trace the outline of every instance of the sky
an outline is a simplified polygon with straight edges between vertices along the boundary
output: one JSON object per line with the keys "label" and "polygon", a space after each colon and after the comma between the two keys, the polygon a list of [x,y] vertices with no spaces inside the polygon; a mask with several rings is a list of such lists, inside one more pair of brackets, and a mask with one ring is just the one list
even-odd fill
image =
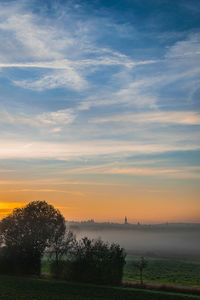
{"label": "sky", "polygon": [[164,222],[200,222],[200,50],[200,0],[146,0],[44,1],[8,1],[0,0],[0,219],[10,213],[13,208],[22,206],[33,200],[45,200],[59,209],[67,220],[85,220],[92,219],[96,221],[123,222],[126,215],[129,222],[157,223]]}

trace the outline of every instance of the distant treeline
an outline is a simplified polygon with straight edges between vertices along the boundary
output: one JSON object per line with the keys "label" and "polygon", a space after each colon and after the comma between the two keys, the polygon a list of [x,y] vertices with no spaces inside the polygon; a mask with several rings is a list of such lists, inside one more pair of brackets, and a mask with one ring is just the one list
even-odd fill
{"label": "distant treeline", "polygon": [[114,223],[104,222],[101,223],[97,222],[92,221],[94,220],[91,220],[87,221],[78,222],[74,221],[66,221],[66,224],[69,229],[74,230],[105,230],[109,230],[113,229],[120,230],[134,230],[155,231],[175,231],[173,230],[180,231],[199,231],[200,229],[200,223],[173,223],[151,224],[140,224],[142,223],[134,224],[129,223],[127,224]]}

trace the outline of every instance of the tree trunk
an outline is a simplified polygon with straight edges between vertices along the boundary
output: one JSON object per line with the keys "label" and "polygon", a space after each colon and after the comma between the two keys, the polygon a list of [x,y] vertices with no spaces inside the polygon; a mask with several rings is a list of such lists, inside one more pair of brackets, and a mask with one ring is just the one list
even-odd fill
{"label": "tree trunk", "polygon": [[140,269],[140,284],[143,285],[143,271],[144,270]]}

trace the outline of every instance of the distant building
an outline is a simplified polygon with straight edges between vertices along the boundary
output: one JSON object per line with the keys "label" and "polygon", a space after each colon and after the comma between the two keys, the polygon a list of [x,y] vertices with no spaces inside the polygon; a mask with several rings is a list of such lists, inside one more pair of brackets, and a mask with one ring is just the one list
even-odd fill
{"label": "distant building", "polygon": [[125,216],[124,224],[128,224],[127,217]]}
{"label": "distant building", "polygon": [[90,224],[94,224],[95,223],[94,219],[90,219],[86,221],[81,221],[81,223],[84,223],[87,224],[85,223]]}

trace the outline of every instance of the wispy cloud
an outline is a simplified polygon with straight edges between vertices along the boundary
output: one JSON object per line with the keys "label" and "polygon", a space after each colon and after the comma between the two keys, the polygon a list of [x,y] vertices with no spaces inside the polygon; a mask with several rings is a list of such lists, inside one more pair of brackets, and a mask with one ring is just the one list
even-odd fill
{"label": "wispy cloud", "polygon": [[15,80],[12,82],[16,85],[26,89],[30,89],[38,91],[57,88],[58,87],[70,88],[71,89],[80,90],[85,89],[88,85],[86,81],[74,70],[69,68],[70,69],[61,72],[61,71],[57,72],[55,71],[42,77],[38,80],[31,80],[33,79],[27,80]]}
{"label": "wispy cloud", "polygon": [[115,58],[115,52],[113,52],[113,57],[107,56],[103,56],[99,58],[95,59],[86,59],[78,60],[78,59],[74,61],[66,59],[50,61],[35,62],[13,63],[0,63],[0,68],[31,68],[61,70],[65,70],[72,71],[73,66],[74,67],[78,69],[84,68],[88,66],[106,66],[121,65],[130,68],[137,66],[144,65],[152,64],[161,62],[163,61],[157,60],[135,61],[129,59],[129,58],[122,54],[120,58],[118,54]]}
{"label": "wispy cloud", "polygon": [[200,179],[200,173],[189,172],[188,169],[183,169],[185,168],[179,169],[162,169],[142,168],[112,168],[112,169],[105,171],[104,174],[126,175],[145,176],[158,176],[176,178],[193,178]]}
{"label": "wispy cloud", "polygon": [[[195,63],[199,64],[198,60],[200,53],[200,37],[199,33],[194,33],[189,35],[188,39],[179,41],[174,45],[171,47],[170,48],[166,55],[166,58],[170,59],[173,58],[180,59],[184,59],[183,63],[182,61],[181,63],[188,65],[189,61],[188,60],[190,60],[190,64],[192,61],[195,66]],[[187,61],[185,61],[185,59],[186,57],[187,59]],[[179,61],[176,62],[179,63]]]}
{"label": "wispy cloud", "polygon": [[62,109],[64,110],[53,111],[55,112],[44,113],[40,115],[37,116],[36,119],[38,118],[41,122],[45,124],[58,125],[68,124],[74,121],[75,117],[75,115],[72,109]]}
{"label": "wispy cloud", "polygon": [[41,129],[42,127],[48,129],[52,132],[60,132],[62,129],[62,127],[73,122],[74,121],[76,117],[76,113],[71,109],[61,109],[63,110],[59,110],[51,112],[45,112],[41,114],[35,115],[29,115],[21,113],[20,114],[16,114],[10,113],[6,111],[5,110],[0,113],[1,123],[6,123],[18,125],[20,124],[25,125],[36,127]]}
{"label": "wispy cloud", "polygon": [[127,166],[127,163],[118,164],[114,163],[110,163],[112,164],[95,165],[87,167],[79,168],[72,169],[65,172],[67,174],[100,174],[109,175],[107,174],[115,175],[119,175],[142,176],[158,176],[172,178],[187,178],[200,179],[200,166],[192,167],[186,167],[188,166],[182,167],[173,168],[167,167],[152,167],[133,167]]}
{"label": "wispy cloud", "polygon": [[171,151],[178,151],[195,150],[199,149],[199,145],[180,145],[158,144],[137,144],[128,142],[114,141],[95,141],[91,142],[67,143],[33,142],[14,142],[1,141],[0,158],[13,158],[24,159],[28,158],[59,159],[69,159],[73,157],[101,156],[106,155],[124,155],[142,153],[159,153]]}
{"label": "wispy cloud", "polygon": [[[57,186],[55,187],[62,186],[80,186],[84,185],[93,186],[125,186],[128,184],[124,183],[116,183],[105,181],[106,182],[96,181],[87,181],[81,180],[83,181],[68,180],[68,181],[62,178],[46,178],[48,179],[33,180],[35,179],[29,180],[30,179],[14,180],[0,180],[0,185],[5,186],[28,186],[28,188],[9,189],[9,191],[16,191],[20,192],[37,191],[47,192],[51,190],[52,191],[60,191],[60,189],[39,188],[35,187],[38,186]],[[6,190],[2,190],[3,193]],[[65,190],[61,190],[61,192],[63,191]]]}
{"label": "wispy cloud", "polygon": [[[86,78],[87,74],[93,72],[94,68],[101,66],[121,66],[129,69],[137,66],[155,63],[157,60],[150,60],[134,61],[118,51],[103,47],[97,47],[95,39],[91,40],[89,37],[92,33],[92,28],[95,24],[80,23],[69,14],[64,16],[68,21],[68,25],[64,30],[59,22],[54,22],[53,27],[48,18],[41,17],[28,11],[25,11],[22,5],[15,5],[12,10],[5,6],[1,6],[0,21],[0,29],[8,35],[15,44],[15,48],[11,47],[7,39],[1,37],[0,41],[3,46],[0,53],[1,61],[0,68],[33,68],[38,69],[38,79],[27,79],[13,80],[14,84],[24,88],[39,91],[61,87],[72,89],[79,91],[88,88],[89,84]],[[39,69],[46,69],[46,74],[40,74]],[[86,27],[84,34],[80,27]],[[70,19],[74,25],[70,25]],[[59,16],[62,18],[62,14]]]}
{"label": "wispy cloud", "polygon": [[90,122],[98,123],[111,122],[130,122],[143,124],[144,123],[170,123],[174,124],[193,125],[200,125],[200,115],[198,112],[188,111],[155,111],[151,112],[134,114],[126,114],[128,113],[117,115],[113,115],[108,117],[98,118],[90,120]]}
{"label": "wispy cloud", "polygon": [[6,169],[0,169],[0,173],[10,173],[15,171],[16,170]]}
{"label": "wispy cloud", "polygon": [[62,190],[58,189],[46,189],[30,188],[25,188],[23,189],[12,189],[6,190],[6,192],[11,193],[27,193],[31,192],[40,193],[63,193],[81,196],[85,195],[81,192],[75,191]]}
{"label": "wispy cloud", "polygon": [[[71,48],[74,48],[76,41],[71,33],[63,30],[57,26],[52,27],[48,22],[48,19],[43,19],[29,12],[25,12],[20,6],[16,7],[15,14],[6,7],[2,7],[0,18],[1,16],[0,28],[10,36],[15,44],[15,49],[10,47],[9,43],[4,43],[1,53],[2,61],[6,62],[0,66],[3,67],[28,67],[56,69],[63,63],[63,59],[65,59],[64,66],[61,73],[48,71],[48,73],[35,80],[31,79],[25,80],[14,80],[14,84],[27,88],[38,90],[53,88],[63,86],[74,89],[81,89],[88,85],[86,81],[75,69],[66,57],[66,56],[70,56]],[[57,60],[62,60],[61,62],[57,62]]]}

